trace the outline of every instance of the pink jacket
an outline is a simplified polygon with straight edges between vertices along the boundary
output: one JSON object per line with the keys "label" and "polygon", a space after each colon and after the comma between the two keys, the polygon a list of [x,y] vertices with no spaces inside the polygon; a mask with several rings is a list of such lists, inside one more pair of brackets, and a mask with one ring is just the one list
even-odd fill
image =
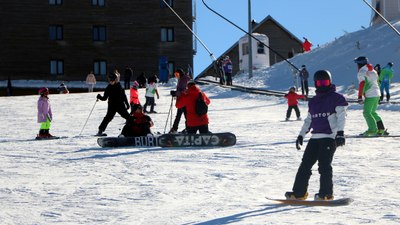
{"label": "pink jacket", "polygon": [[48,98],[43,96],[41,96],[38,101],[37,107],[38,113],[37,118],[38,116],[38,123],[46,122],[46,120],[48,117],[51,121],[52,119],[52,115],[51,106]]}

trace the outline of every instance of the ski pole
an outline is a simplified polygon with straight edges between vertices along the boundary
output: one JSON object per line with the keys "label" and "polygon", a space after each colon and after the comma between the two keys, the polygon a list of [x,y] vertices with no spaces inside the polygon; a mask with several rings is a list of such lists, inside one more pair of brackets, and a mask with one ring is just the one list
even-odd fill
{"label": "ski pole", "polygon": [[94,109],[96,104],[98,101],[98,100],[97,98],[89,114],[89,116],[88,116],[86,121],[83,127],[82,128],[81,132],[80,132],[79,136],[81,136],[82,133],[91,115]]}
{"label": "ski pole", "polygon": [[174,97],[172,95],[171,99],[171,103],[167,117],[167,119],[165,125],[163,134],[164,133],[165,135],[167,125],[168,123],[169,118],[171,117],[170,125],[172,128],[172,116],[173,118],[172,114],[173,102]]}

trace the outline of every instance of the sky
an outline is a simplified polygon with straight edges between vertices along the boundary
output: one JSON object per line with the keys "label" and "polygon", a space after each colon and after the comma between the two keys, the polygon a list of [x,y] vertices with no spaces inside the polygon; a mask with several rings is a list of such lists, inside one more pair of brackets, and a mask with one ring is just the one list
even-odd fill
{"label": "sky", "polygon": [[[302,37],[306,37],[312,42],[314,46],[325,44],[341,36],[347,32],[353,32],[368,26],[371,18],[371,9],[361,0],[337,0],[333,1],[321,0],[251,0],[251,18],[260,23],[266,16],[270,15],[302,41]],[[201,0],[196,0],[197,34],[207,47],[214,55],[217,59],[222,54],[245,34],[206,8]],[[236,24],[244,30],[248,31],[248,0],[203,0],[208,6]],[[197,75],[213,62],[209,54],[199,42],[197,45],[197,53],[194,58],[194,74]]]}
{"label": "sky", "polygon": [[[348,225],[369,224],[399,225],[400,221],[400,172],[399,138],[346,138],[346,145],[336,150],[332,165],[335,198],[348,197],[355,199],[350,205],[341,207],[280,206],[264,197],[283,198],[285,192],[291,190],[297,170],[310,134],[306,135],[300,152],[295,149],[295,141],[303,122],[295,120],[294,111],[289,122],[284,122],[287,106],[286,98],[244,93],[213,85],[200,85],[201,90],[212,100],[208,111],[211,132],[233,132],[237,138],[236,145],[229,147],[203,148],[199,147],[179,148],[142,147],[101,148],[97,144],[97,137],[93,137],[107,111],[107,102],[96,101],[96,95],[104,92],[59,94],[49,94],[53,115],[50,132],[54,135],[67,137],[62,139],[43,141],[34,141],[39,128],[37,121],[37,95],[0,97],[0,196],[0,224],[20,225],[35,224],[77,225],[81,224],[156,225],[176,224],[195,225],[243,225],[266,224],[277,225],[344,224]],[[396,57],[394,70],[398,71],[400,46],[397,35],[385,25],[377,26],[348,34],[331,43],[308,53],[296,55],[292,60],[296,65],[308,61],[311,74],[317,69],[326,68],[330,70],[338,91],[347,98],[353,99],[357,97],[357,90],[348,86],[354,81],[357,70],[352,58],[360,54],[367,54],[372,62],[385,62]],[[262,70],[256,70],[252,79],[243,74],[234,77],[233,83],[238,85],[286,91],[292,83],[290,68],[283,62]],[[176,88],[176,79],[172,78],[168,84],[161,84],[159,88],[160,98],[156,100],[155,110],[160,113],[150,115],[154,123],[153,131],[163,133],[169,130],[172,124],[168,114],[172,100],[169,92]],[[368,129],[362,113],[362,105],[349,103],[344,135],[357,135]],[[400,135],[399,104],[388,104],[378,105],[378,111],[388,132],[394,135]],[[105,130],[109,137],[119,136],[125,121],[117,114]],[[319,188],[318,166],[314,166],[308,189],[310,200]],[[395,73],[396,81],[391,84],[392,101],[400,103],[400,75]],[[307,102],[300,101],[299,106],[302,118],[307,116]],[[139,89],[139,99],[143,105],[145,99],[145,89]],[[185,123],[183,117],[178,128],[183,129]],[[314,95],[314,88],[310,82],[310,95]],[[360,41],[360,50],[354,45],[356,41]],[[394,27],[400,28],[400,21]]]}

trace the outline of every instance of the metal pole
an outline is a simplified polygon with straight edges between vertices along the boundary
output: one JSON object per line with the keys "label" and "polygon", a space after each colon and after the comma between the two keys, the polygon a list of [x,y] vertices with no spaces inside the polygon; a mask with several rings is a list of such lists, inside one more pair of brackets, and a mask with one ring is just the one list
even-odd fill
{"label": "metal pole", "polygon": [[81,135],[89,119],[94,109],[96,104],[98,101],[98,100],[97,98],[92,108],[86,121],[83,127],[82,128],[81,133],[80,131],[79,137]]}
{"label": "metal pole", "polygon": [[[252,46],[252,39],[251,35],[248,35],[249,51],[249,79],[252,78],[253,74],[253,60],[252,53],[253,55]],[[251,0],[248,0],[248,29],[249,34],[252,34],[252,28],[251,11]]]}

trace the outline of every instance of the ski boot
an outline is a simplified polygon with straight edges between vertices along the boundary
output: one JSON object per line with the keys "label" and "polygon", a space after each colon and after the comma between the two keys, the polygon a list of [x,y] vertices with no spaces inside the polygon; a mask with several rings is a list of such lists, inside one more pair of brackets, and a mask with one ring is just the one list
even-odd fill
{"label": "ski boot", "polygon": [[380,136],[388,136],[389,134],[387,131],[387,129],[380,129],[379,131],[378,129],[377,135]]}
{"label": "ski boot", "polygon": [[297,196],[293,193],[295,192],[286,192],[285,195],[286,199],[297,200],[306,200],[308,196],[308,192],[307,192],[302,196]]}
{"label": "ski boot", "polygon": [[326,201],[333,200],[334,198],[334,196],[330,194],[322,195],[321,196],[318,192],[316,195],[315,193],[314,200],[319,201]]}
{"label": "ski boot", "polygon": [[377,136],[377,132],[366,130],[368,131],[364,131],[366,132],[360,134],[360,136]]}

